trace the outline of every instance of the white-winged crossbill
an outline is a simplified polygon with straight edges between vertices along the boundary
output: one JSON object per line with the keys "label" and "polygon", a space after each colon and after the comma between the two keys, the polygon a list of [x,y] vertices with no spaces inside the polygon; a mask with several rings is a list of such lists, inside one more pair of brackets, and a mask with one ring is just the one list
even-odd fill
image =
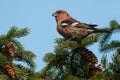
{"label": "white-winged crossbill", "polygon": [[69,13],[64,10],[58,10],[51,15],[54,16],[56,20],[57,25],[57,29],[58,33],[59,33],[66,39],[77,41],[80,41],[89,35],[89,34],[94,33],[99,33],[97,32],[101,33],[105,33],[108,32],[106,33],[111,32],[105,29],[99,29],[94,27],[98,25],[94,24],[90,24],[82,23],[75,19],[71,17]]}

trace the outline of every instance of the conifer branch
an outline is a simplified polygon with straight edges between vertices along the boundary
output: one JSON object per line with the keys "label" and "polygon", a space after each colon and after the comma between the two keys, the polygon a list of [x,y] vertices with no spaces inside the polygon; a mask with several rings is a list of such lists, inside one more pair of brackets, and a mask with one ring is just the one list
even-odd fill
{"label": "conifer branch", "polygon": [[27,27],[22,29],[18,29],[18,28],[14,26],[12,27],[11,28],[8,32],[6,36],[8,39],[11,38],[9,39],[14,38],[18,38],[26,36],[28,33],[29,35],[29,29]]}
{"label": "conifer branch", "polygon": [[120,42],[118,41],[112,41],[108,44],[103,44],[105,45],[101,47],[101,51],[107,52],[117,48],[120,47]]}
{"label": "conifer branch", "polygon": [[28,66],[32,69],[34,69],[35,65],[34,61],[31,59],[35,58],[35,55],[30,51],[18,51],[17,50],[16,55],[14,59],[17,61],[22,61],[28,64]]}
{"label": "conifer branch", "polygon": [[83,46],[87,46],[91,45],[96,42],[98,41],[99,37],[100,34],[92,34],[90,35],[84,39],[82,40],[81,45]]}

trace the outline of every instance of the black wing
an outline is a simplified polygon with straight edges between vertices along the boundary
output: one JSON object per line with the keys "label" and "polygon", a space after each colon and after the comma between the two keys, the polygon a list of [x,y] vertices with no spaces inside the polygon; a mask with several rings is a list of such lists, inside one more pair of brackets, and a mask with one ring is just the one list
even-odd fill
{"label": "black wing", "polygon": [[72,18],[65,20],[61,22],[61,26],[64,27],[69,27],[67,26],[71,27],[82,28],[93,28],[97,26],[96,24],[91,24],[81,23],[76,20]]}

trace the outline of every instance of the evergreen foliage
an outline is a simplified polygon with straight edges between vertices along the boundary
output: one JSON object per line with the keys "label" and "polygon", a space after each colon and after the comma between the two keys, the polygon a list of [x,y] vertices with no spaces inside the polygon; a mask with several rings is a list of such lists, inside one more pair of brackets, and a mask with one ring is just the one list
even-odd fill
{"label": "evergreen foliage", "polygon": [[[111,33],[102,33],[104,34],[96,33],[92,34],[87,37],[80,42],[73,41],[62,39],[64,38],[57,38],[55,41],[55,45],[54,50],[55,51],[46,53],[43,59],[43,60],[46,64],[46,66],[40,71],[36,72],[35,69],[35,64],[33,60],[36,56],[31,51],[27,50],[25,50],[23,46],[18,40],[18,38],[26,36],[30,32],[28,28],[19,29],[16,27],[15,26],[11,27],[11,28],[6,35],[4,34],[0,35],[0,80],[120,80],[120,41],[112,39],[112,35],[116,34],[117,32],[119,35],[120,27],[120,26],[117,21],[113,20],[109,22],[111,23],[110,24],[109,27],[105,28],[106,29],[111,31]],[[94,55],[98,53],[96,53],[95,52],[87,48],[96,43],[96,42],[100,44],[99,48],[102,54],[103,53],[108,53],[112,52],[111,59],[111,61],[109,61],[109,59],[107,56],[107,54],[104,54],[101,59],[101,63],[99,65],[98,62],[98,58]],[[17,63],[20,62],[27,64],[26,66],[23,64]]]}
{"label": "evergreen foliage", "polygon": [[[41,71],[41,75],[46,75],[47,78],[51,80],[74,80],[87,79],[94,75],[95,73],[96,75],[95,71],[95,70],[93,72],[92,67],[96,68],[96,70],[97,70],[98,70],[97,66],[94,65],[97,64],[97,59],[96,57],[92,52],[85,48],[83,47],[86,47],[98,41],[98,35],[100,34],[93,34],[89,36],[82,41],[84,42],[79,43],[74,41],[66,40],[59,38],[58,37],[55,41],[56,44],[54,52],[48,53],[47,53],[43,59],[47,64],[47,66]],[[94,60],[92,59],[95,59],[95,62],[93,62]],[[87,53],[90,55],[86,55]],[[96,71],[97,73],[99,71]],[[84,54],[85,52],[86,54]],[[88,39],[90,40],[87,40]]]}
{"label": "evergreen foliage", "polygon": [[101,36],[105,39],[101,41],[101,45],[100,48],[101,52],[110,53],[111,50],[112,54],[112,58],[111,56],[112,61],[108,61],[107,58],[107,54],[106,56],[104,55],[101,60],[101,62],[103,69],[103,73],[107,76],[105,77],[109,77],[110,80],[120,80],[120,75],[119,77],[120,73],[120,41],[116,40],[111,40],[113,34],[118,33],[119,33],[120,29],[120,26],[117,21],[113,20],[110,22],[110,26],[111,34],[103,35]]}
{"label": "evergreen foliage", "polygon": [[[35,66],[35,64],[33,60],[35,57],[35,56],[31,51],[25,50],[23,46],[17,39],[18,38],[26,36],[28,33],[29,35],[29,30],[28,28],[18,29],[18,28],[14,26],[12,27],[11,28],[6,35],[4,34],[0,35],[0,80],[13,80],[11,79],[20,80],[28,80],[27,78],[29,77],[34,70]],[[26,64],[28,65],[26,66],[23,65],[25,64],[19,64],[16,62],[22,62]]]}
{"label": "evergreen foliage", "polygon": [[[119,46],[120,42],[118,40],[114,40],[110,41],[111,37],[114,33],[119,32],[120,28],[120,26],[117,21],[113,20],[110,23],[110,27],[104,28],[106,29],[110,31],[111,31],[111,33],[107,33],[99,34],[100,33],[95,34],[95,33],[90,35],[80,42],[71,41],[69,40],[65,40],[61,38],[57,38],[55,41],[56,47],[55,45],[54,52],[47,53],[43,59],[47,64],[47,66],[43,68],[43,69],[44,70],[40,71],[40,75],[41,75],[47,78],[43,80],[119,80],[120,78],[118,75],[120,75],[120,60],[119,56],[120,50]],[[107,55],[103,55],[102,59],[101,60],[101,65],[97,64],[98,59],[97,58],[95,55],[97,53],[93,53],[93,51],[86,49],[91,45],[92,45],[97,42],[101,43],[100,44],[100,51],[103,52],[115,51],[111,58],[112,58],[112,62],[108,62],[107,57]],[[102,70],[101,68],[102,66]]]}

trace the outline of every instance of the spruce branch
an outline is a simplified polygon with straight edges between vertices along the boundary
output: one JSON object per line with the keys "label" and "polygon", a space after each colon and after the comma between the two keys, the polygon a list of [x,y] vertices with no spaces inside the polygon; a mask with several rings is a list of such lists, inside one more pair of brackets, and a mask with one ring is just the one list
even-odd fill
{"label": "spruce branch", "polygon": [[120,26],[116,20],[111,20],[110,23],[110,25],[109,25],[111,29],[111,30],[120,29]]}
{"label": "spruce branch", "polygon": [[103,55],[101,61],[101,62],[103,69],[105,69],[106,72],[108,68],[108,64],[107,55]]}
{"label": "spruce branch", "polygon": [[53,53],[48,53],[44,56],[43,61],[46,61],[44,62],[49,63],[53,60],[55,59],[55,54]]}
{"label": "spruce branch", "polygon": [[120,47],[120,41],[112,41],[108,44],[103,44],[105,45],[101,47],[101,51],[107,52],[117,48]]}
{"label": "spruce branch", "polygon": [[16,39],[12,39],[9,41],[13,42],[16,50],[24,50],[24,48],[22,44],[17,40]]}
{"label": "spruce branch", "polygon": [[103,45],[108,43],[109,39],[111,38],[112,32],[110,33],[104,33],[100,35],[100,41],[101,45],[99,46],[103,46]]}
{"label": "spruce branch", "polygon": [[1,65],[0,66],[4,67],[5,62],[7,62],[7,60],[6,56],[2,53],[0,53],[0,63]]}
{"label": "spruce branch", "polygon": [[112,60],[115,65],[116,63],[117,68],[120,68],[120,56],[117,52],[112,55]]}
{"label": "spruce branch", "polygon": [[14,26],[12,27],[11,28],[8,32],[6,36],[6,37],[11,39],[12,38],[18,38],[26,36],[28,33],[29,35],[29,29],[27,27],[22,29],[18,29],[18,28]]}
{"label": "spruce branch", "polygon": [[18,50],[16,53],[16,55],[14,59],[17,61],[22,61],[28,64],[28,66],[32,69],[34,69],[35,65],[34,60],[33,62],[33,58],[35,58],[35,55],[30,51],[24,51],[26,50],[22,51]]}
{"label": "spruce branch", "polygon": [[100,33],[99,35],[99,33],[97,34],[92,34],[87,37],[83,40],[82,39],[81,45],[83,46],[87,46],[91,45],[96,42],[98,41]]}

